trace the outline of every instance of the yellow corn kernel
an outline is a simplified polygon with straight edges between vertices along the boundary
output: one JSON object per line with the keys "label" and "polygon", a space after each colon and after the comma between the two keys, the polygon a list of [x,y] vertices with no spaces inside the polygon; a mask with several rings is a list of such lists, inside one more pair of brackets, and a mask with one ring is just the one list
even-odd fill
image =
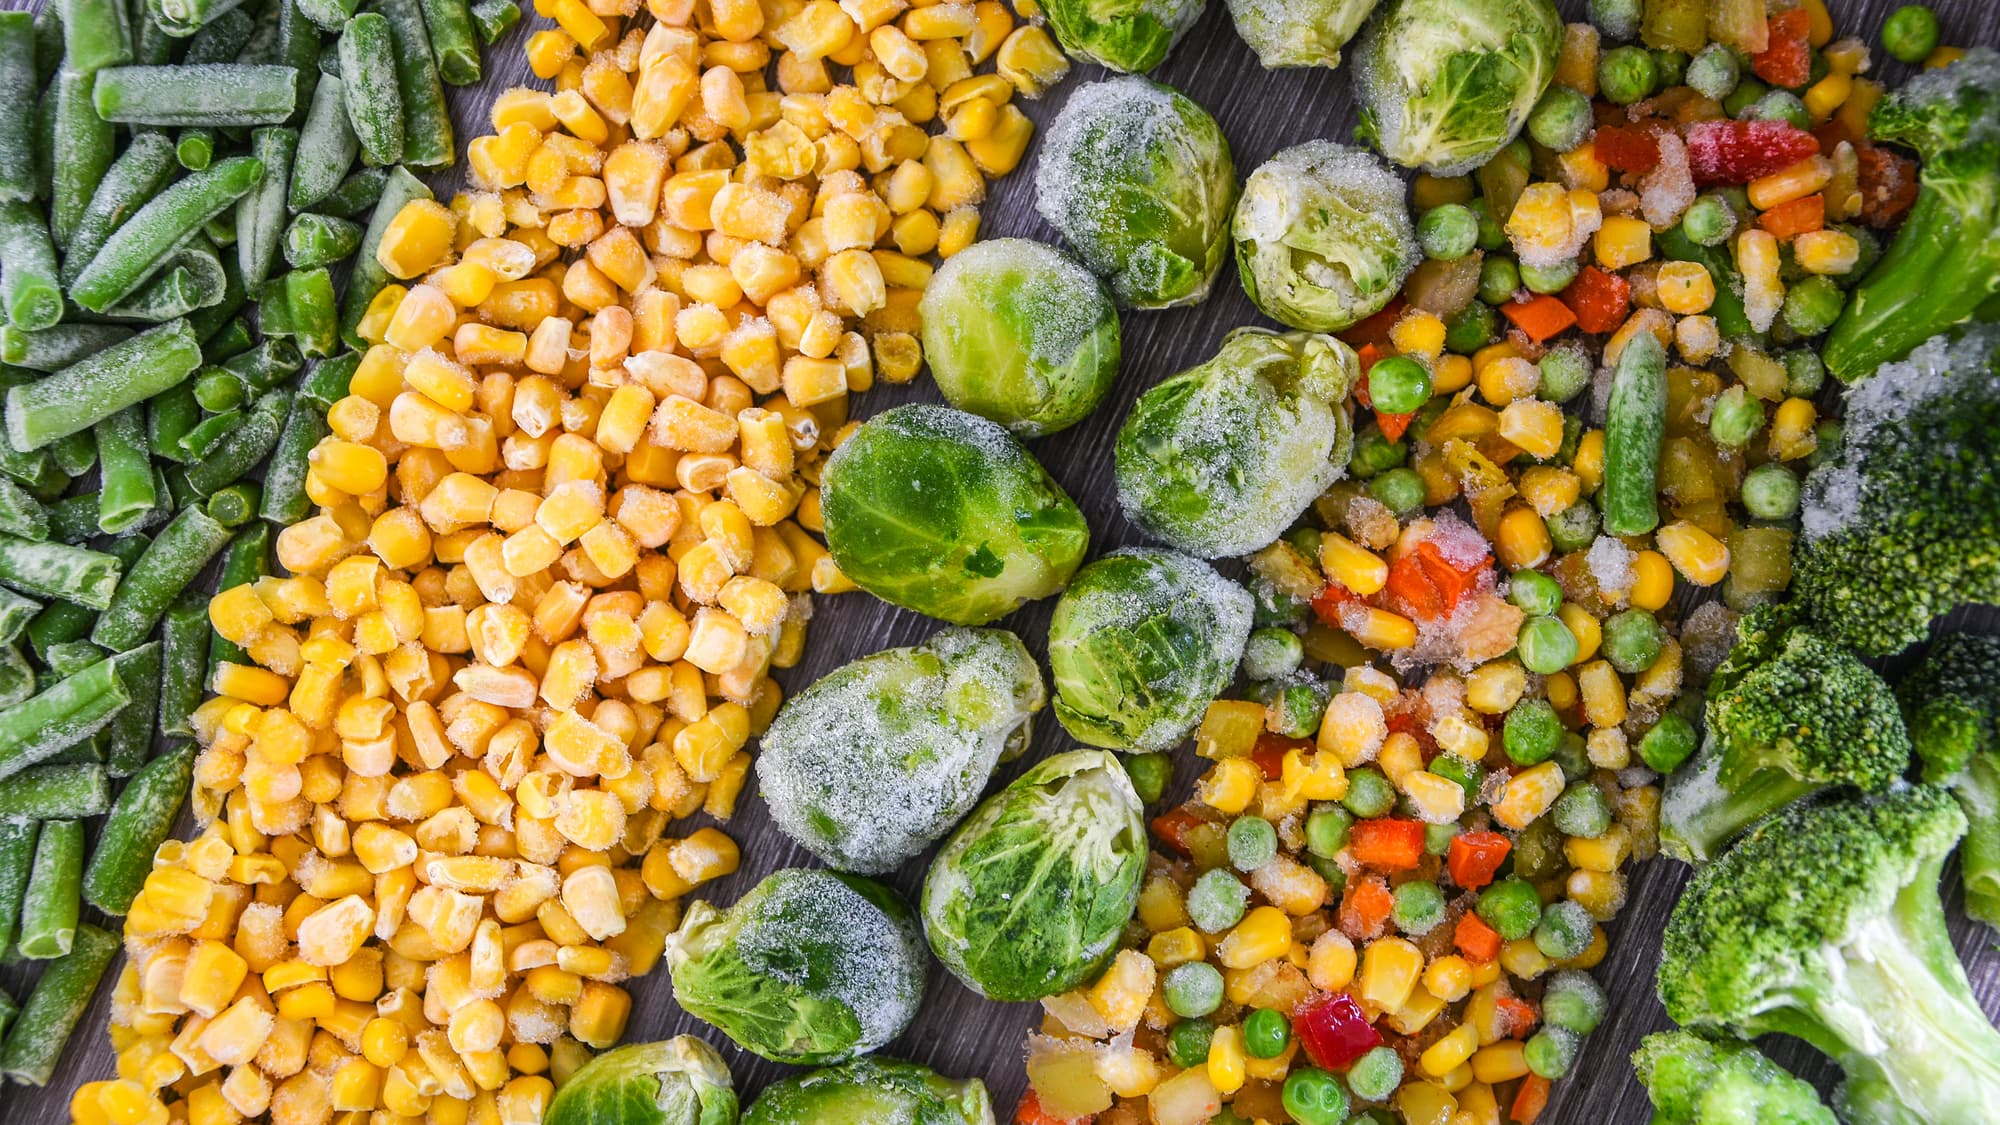
{"label": "yellow corn kernel", "polygon": [[1157,984],[1157,971],[1152,961],[1136,950],[1121,950],[1099,980],[1087,990],[1086,997],[1091,1007],[1104,1022],[1117,1032],[1129,1031],[1136,1027]]}
{"label": "yellow corn kernel", "polygon": [[1227,969],[1246,969],[1287,954],[1291,948],[1292,936],[1290,919],[1275,906],[1254,907],[1217,946],[1217,960]]}
{"label": "yellow corn kernel", "polygon": [[1658,295],[1662,305],[1667,311],[1684,316],[1704,313],[1713,303],[1716,293],[1714,281],[1706,268],[1699,263],[1684,261],[1670,261],[1662,264],[1655,275]]}
{"label": "yellow corn kernel", "polygon": [[1769,175],[1751,181],[1746,188],[1751,204],[1759,210],[1766,210],[1821,190],[1831,178],[1833,169],[1832,161],[1824,155],[1816,154]]}
{"label": "yellow corn kernel", "polygon": [[1674,570],[1667,558],[1659,552],[1649,549],[1635,553],[1632,565],[1633,584],[1627,594],[1628,603],[1634,608],[1655,612],[1665,607],[1672,597],[1674,582]]}
{"label": "yellow corn kernel", "polygon": [[1514,505],[1505,511],[1498,527],[1495,544],[1496,553],[1508,566],[1517,569],[1538,567],[1549,558],[1553,550],[1552,541],[1545,521],[1534,509],[1523,505]]}
{"label": "yellow corn kernel", "polygon": [[1426,991],[1447,1003],[1455,1003],[1470,992],[1472,985],[1472,965],[1464,958],[1456,954],[1448,954],[1435,959],[1425,968],[1422,978],[1422,983]]}
{"label": "yellow corn kernel", "polygon": [[1206,1072],[1210,1082],[1223,1095],[1232,1094],[1243,1086],[1246,1079],[1245,1065],[1247,1056],[1243,1043],[1242,1028],[1237,1025],[1226,1025],[1215,1030],[1206,1064]]}
{"label": "yellow corn kernel", "polygon": [[1588,661],[1598,650],[1601,643],[1602,631],[1598,619],[1586,609],[1574,602],[1566,602],[1557,610],[1558,619],[1566,626],[1578,642],[1578,653],[1572,667]]}
{"label": "yellow corn kernel", "polygon": [[1818,445],[1814,427],[1817,420],[1817,411],[1813,403],[1806,398],[1793,397],[1781,402],[1774,412],[1768,439],[1770,451],[1774,457],[1782,461],[1801,459],[1815,452]]}
{"label": "yellow corn kernel", "polygon": [[1661,527],[1656,533],[1656,545],[1680,576],[1695,586],[1711,586],[1720,581],[1727,573],[1730,555],[1727,546],[1715,536],[1686,520],[1679,520]]}
{"label": "yellow corn kernel", "polygon": [[1356,985],[1356,999],[1382,1013],[1400,1009],[1408,1000],[1416,986],[1425,960],[1421,950],[1411,942],[1399,937],[1383,937],[1372,941],[1363,952]]}
{"label": "yellow corn kernel", "polygon": [[1598,264],[1607,269],[1618,270],[1646,261],[1652,257],[1651,228],[1645,220],[1635,216],[1612,215],[1604,217],[1594,237],[1594,253]]}
{"label": "yellow corn kernel", "polygon": [[1564,788],[1564,781],[1560,766],[1551,760],[1519,772],[1507,781],[1501,799],[1493,805],[1493,818],[1504,826],[1517,831],[1527,827],[1552,807]]}
{"label": "yellow corn kernel", "polygon": [[1329,531],[1322,536],[1318,562],[1325,573],[1353,593],[1365,597],[1379,592],[1387,582],[1388,564],[1374,553],[1335,532]]}
{"label": "yellow corn kernel", "polygon": [[376,261],[391,275],[400,279],[415,278],[435,266],[453,246],[457,220],[449,208],[431,199],[415,199],[405,204],[391,220],[376,248]]}
{"label": "yellow corn kernel", "polygon": [[1792,244],[1798,265],[1809,273],[1834,276],[1842,276],[1852,271],[1859,259],[1859,243],[1851,234],[1834,228],[1800,233],[1794,238]]}
{"label": "yellow corn kernel", "polygon": [[1477,1030],[1469,1023],[1462,1023],[1425,1049],[1418,1059],[1418,1065],[1426,1073],[1435,1077],[1443,1077],[1470,1059],[1479,1045]]}

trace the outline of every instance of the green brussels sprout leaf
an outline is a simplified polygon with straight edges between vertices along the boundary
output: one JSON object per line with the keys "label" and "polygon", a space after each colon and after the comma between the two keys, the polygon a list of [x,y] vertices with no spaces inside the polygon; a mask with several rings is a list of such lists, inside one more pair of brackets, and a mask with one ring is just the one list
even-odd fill
{"label": "green brussels sprout leaf", "polygon": [[1340,65],[1342,48],[1354,35],[1381,0],[1228,0],[1228,6],[1239,37],[1254,50],[1265,68],[1321,66],[1331,69]]}
{"label": "green brussels sprout leaf", "polygon": [[1206,0],[1044,0],[1041,7],[1065,54],[1090,60],[1116,71],[1141,74],[1159,65],[1179,39],[1202,15]]}
{"label": "green brussels sprout leaf", "polygon": [[1263,313],[1295,328],[1327,333],[1348,327],[1387,306],[1421,257],[1399,177],[1378,158],[1365,151],[1318,139],[1280,152],[1251,174],[1236,209],[1233,225],[1239,273],[1247,293]]}
{"label": "green brussels sprout leaf", "polygon": [[544,1114],[542,1125],[602,1125],[608,1121],[628,1125],[737,1125],[738,1103],[729,1070],[713,1047],[696,1037],[679,1036],[667,1041],[626,1045],[597,1056],[573,1073],[558,1091]]}
{"label": "green brussels sprout leaf", "polygon": [[994,1116],[987,1090],[978,1079],[955,1080],[944,1078],[918,1064],[886,1058],[863,1058],[851,1063],[780,1081],[769,1086],[742,1118],[745,1125],[994,1125]]}
{"label": "green brussels sprout leaf", "polygon": [[1482,164],[1513,140],[1553,77],[1564,26],[1551,0],[1388,0],[1363,32],[1359,48],[1359,91],[1364,104],[1365,130],[1386,157],[1398,164],[1445,176],[1462,174]]}

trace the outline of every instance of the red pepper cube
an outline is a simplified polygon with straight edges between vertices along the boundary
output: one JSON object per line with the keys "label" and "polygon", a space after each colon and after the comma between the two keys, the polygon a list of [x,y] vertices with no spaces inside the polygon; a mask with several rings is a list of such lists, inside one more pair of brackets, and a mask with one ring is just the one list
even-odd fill
{"label": "red pepper cube", "polygon": [[1768,17],[1768,44],[1765,50],[1752,56],[1752,71],[1762,80],[1774,86],[1792,89],[1804,86],[1810,78],[1811,65],[1808,39],[1810,18],[1806,10],[1800,6]]}
{"label": "red pepper cube", "polygon": [[1612,332],[1624,323],[1629,313],[1630,299],[1630,284],[1624,277],[1602,269],[1594,264],[1584,266],[1570,285],[1563,290],[1561,299],[1575,315],[1578,327],[1587,333],[1600,334]]}
{"label": "red pepper cube", "polygon": [[1367,1019],[1359,1004],[1349,995],[1343,994],[1321,994],[1307,1001],[1294,1010],[1292,1027],[1309,1059],[1316,1065],[1326,1070],[1344,1071],[1362,1056],[1382,1043],[1382,1035]]}

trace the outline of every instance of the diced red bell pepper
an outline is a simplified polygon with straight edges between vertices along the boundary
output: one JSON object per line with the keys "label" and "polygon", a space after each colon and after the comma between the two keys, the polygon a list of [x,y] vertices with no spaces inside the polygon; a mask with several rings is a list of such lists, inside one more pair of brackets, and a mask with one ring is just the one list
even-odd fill
{"label": "diced red bell pepper", "polygon": [[1192,853],[1186,843],[1186,833],[1204,822],[1202,818],[1184,805],[1153,818],[1150,826],[1155,836],[1163,843],[1185,857]]}
{"label": "diced red bell pepper", "polygon": [[1385,879],[1377,875],[1367,875],[1349,880],[1336,916],[1336,924],[1343,934],[1356,942],[1367,941],[1380,936],[1393,905],[1392,895]]}
{"label": "diced red bell pepper", "polygon": [[1331,628],[1340,628],[1342,608],[1349,604],[1362,604],[1361,598],[1336,581],[1329,580],[1312,599],[1311,607],[1319,621]]}
{"label": "diced red bell pepper", "polygon": [[1462,599],[1474,591],[1481,576],[1492,567],[1491,555],[1484,555],[1468,568],[1461,568],[1452,564],[1432,542],[1426,541],[1418,545],[1414,553],[1432,585],[1438,592],[1446,614],[1455,611]]}
{"label": "diced red bell pepper", "polygon": [[1802,233],[1819,230],[1824,227],[1825,201],[1824,193],[1814,193],[1775,206],[1759,215],[1756,221],[1758,226],[1780,240],[1788,240]]}
{"label": "diced red bell pepper", "polygon": [[1491,831],[1460,833],[1451,840],[1447,855],[1447,869],[1454,883],[1465,890],[1477,890],[1490,884],[1511,850],[1512,844],[1504,834]]}
{"label": "diced red bell pepper", "polygon": [[1349,994],[1322,994],[1303,1002],[1292,1014],[1292,1026],[1307,1056],[1316,1065],[1327,1070],[1344,1071],[1362,1056],[1382,1043],[1382,1035],[1367,1019],[1359,1004]]}
{"label": "diced red bell pepper", "polygon": [[1387,345],[1390,331],[1406,310],[1407,304],[1398,296],[1381,310],[1337,334],[1343,341],[1358,349],[1366,345],[1376,345],[1379,349]]}
{"label": "diced red bell pepper", "polygon": [[1770,16],[1768,20],[1768,44],[1765,50],[1752,56],[1752,71],[1762,80],[1774,86],[1794,89],[1804,86],[1810,77],[1811,65],[1808,37],[1810,22],[1809,13],[1802,7],[1795,7]]}
{"label": "diced red bell pepper", "polygon": [[1443,601],[1439,592],[1432,583],[1417,553],[1412,551],[1393,561],[1390,566],[1384,589],[1392,608],[1412,618],[1422,620],[1433,620],[1443,615]]}
{"label": "diced red bell pepper", "polygon": [[1262,773],[1265,780],[1274,781],[1282,777],[1284,759],[1287,753],[1295,749],[1310,752],[1315,744],[1309,739],[1288,737],[1267,731],[1259,735],[1250,757]]}
{"label": "diced red bell pepper", "polygon": [[1358,821],[1351,828],[1348,846],[1351,855],[1359,863],[1378,870],[1397,871],[1413,869],[1421,863],[1425,852],[1425,830],[1422,821],[1384,817]]}
{"label": "diced red bell pepper", "polygon": [[1698,185],[1743,184],[1790,166],[1819,152],[1819,143],[1813,135],[1785,121],[1745,121],[1721,119],[1695,122],[1686,127],[1684,134],[1691,174]]}
{"label": "diced red bell pepper", "polygon": [[1577,326],[1587,333],[1600,334],[1612,332],[1626,321],[1630,303],[1630,284],[1624,277],[1604,270],[1593,264],[1584,266],[1570,285],[1561,292],[1561,300],[1574,313]]}
{"label": "diced red bell pepper", "polygon": [[1593,150],[1597,159],[1612,169],[1641,175],[1657,166],[1660,160],[1659,144],[1652,129],[1629,125],[1602,125],[1596,129],[1593,139]]}
{"label": "diced red bell pepper", "polygon": [[1493,961],[1499,954],[1502,945],[1500,935],[1473,912],[1468,911],[1461,915],[1455,927],[1453,936],[1454,946],[1470,960],[1483,963]]}
{"label": "diced red bell pepper", "polygon": [[1047,1112],[1042,1106],[1036,1093],[1031,1089],[1024,1094],[1018,1107],[1014,1120],[1016,1125],[1089,1125],[1094,1119],[1094,1115],[1089,1115],[1079,1118],[1059,1118]]}
{"label": "diced red bell pepper", "polygon": [[1538,1075],[1530,1074],[1523,1079],[1509,1110],[1510,1119],[1518,1125],[1532,1125],[1545,1109],[1549,1098],[1551,1084],[1549,1080]]}
{"label": "diced red bell pepper", "polygon": [[1512,300],[1501,305],[1500,310],[1506,319],[1538,343],[1553,337],[1575,324],[1577,319],[1568,306],[1554,296],[1543,294],[1523,300]]}

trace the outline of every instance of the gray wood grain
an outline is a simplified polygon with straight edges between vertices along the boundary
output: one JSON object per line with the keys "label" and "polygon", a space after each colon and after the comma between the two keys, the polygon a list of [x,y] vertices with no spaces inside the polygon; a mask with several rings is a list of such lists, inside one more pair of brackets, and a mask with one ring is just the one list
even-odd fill
{"label": "gray wood grain", "polygon": [[[1263,71],[1234,34],[1221,0],[1210,0],[1210,10],[1154,77],[1185,90],[1215,115],[1231,142],[1240,177],[1286,146],[1319,137],[1350,141],[1355,112],[1348,70]],[[1093,555],[1143,540],[1118,511],[1110,471],[1110,449],[1117,427],[1137,394],[1166,376],[1207,358],[1230,328],[1264,322],[1244,296],[1230,268],[1211,298],[1197,308],[1125,314],[1122,378],[1107,403],[1074,429],[1033,442],[1034,452],[1079,504],[1095,534]],[[1589,1040],[1573,1074],[1558,1083],[1544,1121],[1550,1125],[1644,1125],[1651,1111],[1625,1060],[1644,1034],[1671,1026],[1651,990],[1659,937],[1687,869],[1658,859],[1632,872],[1629,904],[1610,928],[1613,951],[1595,973],[1615,998],[1611,1017]],[[915,1024],[883,1053],[918,1060],[950,1075],[982,1077],[1005,1121],[1023,1090],[1023,1037],[1039,1020],[1038,1005],[985,1002],[934,967],[927,1001]],[[805,661],[780,679],[794,690],[844,662],[886,647],[915,643],[938,627],[935,622],[856,594],[818,600]],[[105,1034],[109,988],[101,990],[50,1085],[40,1091],[0,1085],[0,1115],[21,1125],[53,1125],[67,1120],[66,1101],[79,1082],[111,1076],[112,1060]],[[720,1035],[677,1008],[664,971],[628,984],[635,1002],[627,1039],[639,1041],[692,1031],[721,1047],[746,1095],[797,1070],[739,1052]],[[704,890],[719,902],[731,902],[767,873],[817,861],[774,829],[760,800],[750,794],[726,829],[743,847],[743,870]],[[521,26],[486,53],[488,77],[477,87],[450,91],[459,147],[489,129],[484,118],[494,96],[511,85],[534,84],[520,50],[527,35],[549,23],[529,11]],[[983,210],[983,235],[1056,239],[1033,209],[1032,170],[1040,139],[1019,172],[995,185]],[[1958,908],[1956,871],[1946,874],[1954,937],[1988,1015],[2000,1016],[2000,958],[1992,932],[1966,922]],[[1947,42],[2000,44],[1993,0],[1939,0]],[[1870,38],[1899,0],[1830,1],[1840,33]],[[1809,1047],[1785,1041],[1773,1046],[1774,1057],[1830,1090],[1838,1073]],[[857,402],[864,415],[904,402],[940,400],[927,378],[906,387],[880,385]],[[1043,123],[1084,83],[1106,76],[1096,67],[1079,67],[1049,96],[1025,108]],[[1054,601],[1045,600],[1003,621],[1040,653]],[[1961,609],[1944,626],[2000,631],[2000,609]],[[1039,728],[1030,760],[1069,745],[1052,717]],[[914,899],[929,856],[910,863],[886,880]],[[1173,800],[1185,795],[1199,769],[1190,748],[1180,750]],[[31,973],[19,965],[0,967],[0,985],[19,996]],[[1875,74],[1897,83],[1910,71],[1879,53]],[[455,171],[429,177],[443,199],[459,182]],[[1584,0],[1558,0],[1568,18],[1580,18]],[[1003,770],[996,787],[1025,769],[1025,760]],[[41,6],[0,0],[0,9]]]}

